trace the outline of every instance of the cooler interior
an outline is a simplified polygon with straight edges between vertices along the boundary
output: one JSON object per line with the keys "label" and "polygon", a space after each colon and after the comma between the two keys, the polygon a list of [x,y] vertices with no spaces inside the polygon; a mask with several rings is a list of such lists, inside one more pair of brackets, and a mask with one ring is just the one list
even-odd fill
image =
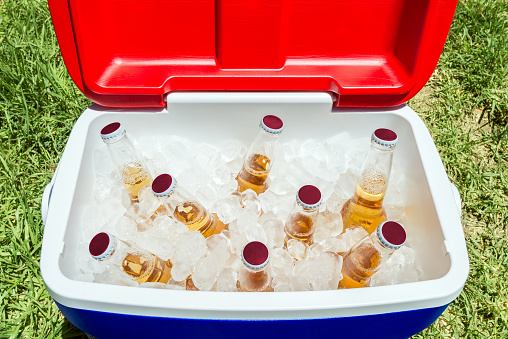
{"label": "cooler interior", "polygon": [[77,185],[69,189],[73,190],[71,210],[65,231],[64,247],[59,259],[59,266],[62,273],[71,280],[79,271],[76,256],[76,248],[82,232],[81,228],[83,215],[86,208],[94,204],[93,187],[95,180],[93,165],[93,151],[100,147],[105,147],[99,135],[100,128],[113,121],[121,121],[133,141],[147,135],[177,135],[195,141],[218,145],[230,140],[240,140],[248,147],[257,130],[260,118],[267,114],[278,114],[286,124],[280,143],[296,140],[302,142],[310,138],[321,142],[343,131],[349,132],[352,138],[369,138],[373,130],[380,127],[392,128],[399,135],[399,143],[394,154],[394,166],[399,166],[405,174],[407,181],[406,193],[407,197],[406,217],[402,220],[408,235],[407,244],[415,250],[417,264],[421,269],[423,274],[420,281],[442,278],[451,268],[450,256],[446,252],[443,233],[437,210],[429,188],[434,172],[426,172],[419,150],[421,146],[414,136],[413,125],[404,117],[404,112],[411,111],[408,107],[381,110],[353,109],[328,110],[311,103],[301,103],[257,104],[253,101],[247,104],[239,102],[224,104],[204,102],[192,104],[178,103],[169,106],[168,110],[158,109],[139,111],[124,109],[110,110],[95,106],[98,112],[82,135],[86,141],[82,154],[76,155],[80,157],[81,161]]}

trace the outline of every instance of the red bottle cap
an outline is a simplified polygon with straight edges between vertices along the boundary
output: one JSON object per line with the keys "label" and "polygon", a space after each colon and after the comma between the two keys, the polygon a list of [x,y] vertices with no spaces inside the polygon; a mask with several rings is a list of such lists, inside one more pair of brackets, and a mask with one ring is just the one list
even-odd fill
{"label": "red bottle cap", "polygon": [[260,125],[266,132],[273,134],[280,134],[283,130],[283,121],[278,117],[274,115],[268,115],[262,118]]}
{"label": "red bottle cap", "polygon": [[268,249],[264,243],[258,241],[254,241],[249,243],[243,248],[242,253],[242,260],[246,266],[252,269],[259,269],[267,265],[269,258],[269,253]]}
{"label": "red bottle cap", "polygon": [[298,190],[297,197],[297,202],[303,207],[309,209],[313,209],[318,207],[322,202],[322,196],[320,190],[316,187],[312,185],[305,185]]}
{"label": "red bottle cap", "polygon": [[395,147],[398,141],[398,137],[396,133],[393,131],[389,129],[383,128],[381,128],[374,131],[371,137],[371,140],[376,143],[382,146],[393,148]]}
{"label": "red bottle cap", "polygon": [[152,190],[154,194],[158,197],[162,197],[170,195],[174,189],[176,185],[176,180],[169,174],[161,174],[154,179],[152,183]]}
{"label": "red bottle cap", "polygon": [[109,256],[112,252],[114,248],[115,244],[115,240],[114,236],[106,232],[102,232],[95,235],[92,239],[89,244],[89,251],[91,255],[94,259],[101,260]]}
{"label": "red bottle cap", "polygon": [[125,130],[122,124],[118,122],[114,122],[107,125],[102,129],[100,133],[103,140],[106,140],[114,138],[122,134]]}
{"label": "red bottle cap", "polygon": [[400,248],[404,243],[406,239],[406,232],[404,228],[400,223],[393,221],[385,221],[378,226],[377,231],[377,235],[380,241],[384,246],[389,248],[396,249]]}

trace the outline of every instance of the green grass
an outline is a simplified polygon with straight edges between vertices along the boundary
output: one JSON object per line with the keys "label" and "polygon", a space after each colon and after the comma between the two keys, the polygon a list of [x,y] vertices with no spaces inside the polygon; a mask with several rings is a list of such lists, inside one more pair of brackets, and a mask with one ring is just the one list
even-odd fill
{"label": "green grass", "polygon": [[[508,193],[508,3],[504,0],[470,0],[460,1],[446,46],[437,68],[428,84],[410,103],[427,125],[434,139],[450,178],[458,187],[463,199],[463,222],[471,265],[469,277],[463,292],[434,324],[413,338],[508,338],[508,287],[506,276],[508,269]],[[46,291],[39,272],[39,265],[43,228],[39,212],[42,191],[49,181],[61,155],[71,129],[79,115],[90,103],[77,89],[70,79],[61,58],[46,2],[33,0],[0,0],[0,338],[60,338],[83,337],[82,333],[64,319]]]}

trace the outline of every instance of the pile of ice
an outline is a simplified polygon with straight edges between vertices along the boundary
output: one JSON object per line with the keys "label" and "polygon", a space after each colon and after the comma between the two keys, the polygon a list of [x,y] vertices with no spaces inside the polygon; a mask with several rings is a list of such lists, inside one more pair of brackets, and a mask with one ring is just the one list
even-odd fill
{"label": "pile of ice", "polygon": [[[139,193],[140,203],[132,206],[110,159],[105,145],[94,151],[94,165],[96,177],[94,188],[95,205],[89,207],[84,214],[82,240],[78,250],[79,273],[76,279],[96,282],[158,288],[183,289],[193,284],[198,290],[236,291],[238,272],[242,264],[240,254],[244,245],[255,240],[266,243],[270,251],[270,268],[273,290],[281,291],[336,289],[341,276],[342,257],[336,253],[344,253],[367,233],[362,229],[348,229],[344,234],[340,212],[343,203],[353,195],[357,176],[370,144],[370,139],[351,139],[347,133],[341,133],[321,143],[311,139],[301,143],[296,141],[280,144],[269,179],[269,189],[258,196],[251,190],[235,194],[237,186],[235,178],[241,168],[247,147],[238,141],[230,141],[219,147],[195,143],[179,137],[148,137],[137,141],[136,147],[141,153],[153,177],[163,173],[170,173],[212,213],[216,214],[230,229],[206,239],[198,232],[191,232],[182,224],[176,223],[167,216],[159,216],[154,220],[149,219],[158,205],[148,186]],[[108,231],[151,252],[165,260],[169,259],[173,263],[172,278],[168,284],[146,283],[139,285],[106,265],[91,258],[88,252],[88,243],[95,234],[102,231]],[[311,247],[298,241],[288,241],[287,251],[284,247],[284,224],[295,203],[297,190],[308,183],[321,189],[323,199]],[[372,277],[372,286],[417,281],[420,275],[414,259],[414,251],[405,245],[390,260],[391,264]],[[384,201],[389,220],[402,220],[405,208],[404,175],[394,162],[388,190]]]}

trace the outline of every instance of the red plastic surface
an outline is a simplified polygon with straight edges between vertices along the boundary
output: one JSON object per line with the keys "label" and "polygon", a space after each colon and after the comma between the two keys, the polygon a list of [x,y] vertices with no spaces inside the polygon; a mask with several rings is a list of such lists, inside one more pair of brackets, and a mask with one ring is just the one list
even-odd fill
{"label": "red plastic surface", "polygon": [[81,90],[93,101],[105,106],[128,107],[163,106],[164,94],[173,91],[327,91],[339,94],[339,106],[393,106],[407,101],[421,89],[433,72],[446,39],[455,9],[457,0],[167,0],[87,0],[49,0],[52,18],[65,62],[71,76]]}

